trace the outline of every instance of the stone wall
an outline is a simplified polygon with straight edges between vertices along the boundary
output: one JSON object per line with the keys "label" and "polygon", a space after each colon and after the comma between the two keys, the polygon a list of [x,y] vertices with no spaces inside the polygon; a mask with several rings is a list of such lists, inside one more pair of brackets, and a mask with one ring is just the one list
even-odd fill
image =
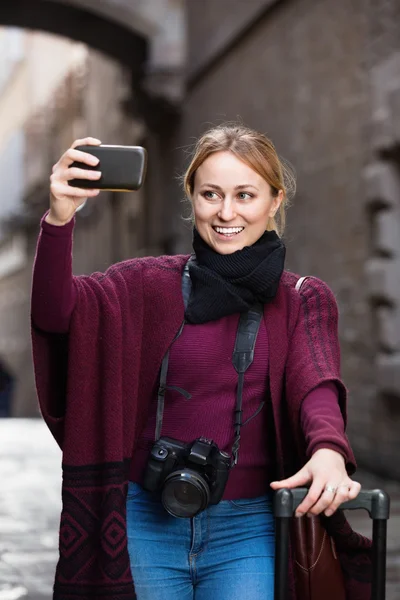
{"label": "stone wall", "polygon": [[379,449],[376,468],[392,472],[395,463],[395,473],[400,477],[400,469],[394,459],[399,447],[400,407],[400,191],[400,27],[400,5],[380,3],[379,10],[375,5],[375,18],[371,22],[372,37],[370,46],[371,82],[370,149],[369,160],[364,172],[366,193],[364,208],[370,223],[369,255],[366,264],[367,289],[374,329],[374,355],[376,402],[373,413],[372,444]]}

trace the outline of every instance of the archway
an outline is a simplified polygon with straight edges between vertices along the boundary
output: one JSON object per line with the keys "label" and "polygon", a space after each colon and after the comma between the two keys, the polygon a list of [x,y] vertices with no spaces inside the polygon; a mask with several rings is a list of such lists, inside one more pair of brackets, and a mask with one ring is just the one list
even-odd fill
{"label": "archway", "polygon": [[[84,43],[108,55],[131,68],[134,74],[140,78],[143,72],[143,67],[148,55],[149,44],[148,37],[143,31],[147,27],[144,19],[131,7],[132,3],[128,0],[107,0],[95,3],[88,0],[61,2],[57,0],[10,0],[0,4],[0,25],[37,29],[64,36]],[[125,17],[123,21],[121,15]]]}

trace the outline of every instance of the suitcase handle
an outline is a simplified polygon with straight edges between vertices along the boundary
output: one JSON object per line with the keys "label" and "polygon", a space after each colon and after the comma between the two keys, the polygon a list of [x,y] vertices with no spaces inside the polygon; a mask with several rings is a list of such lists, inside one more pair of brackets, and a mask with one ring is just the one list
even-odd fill
{"label": "suitcase handle", "polygon": [[[351,509],[365,509],[373,520],[380,519],[389,520],[390,506],[390,499],[387,493],[382,490],[377,489],[373,490],[361,490],[356,499],[348,501],[342,504],[339,508],[344,510]],[[279,518],[286,517],[292,517],[295,511],[304,499],[309,490],[305,488],[288,489],[284,488],[274,493],[274,515]]]}
{"label": "suitcase handle", "polygon": [[[357,498],[341,504],[340,509],[366,509],[373,521],[373,567],[371,600],[385,600],[386,557],[387,523],[390,512],[390,499],[387,493],[378,489],[373,490],[361,490]],[[289,545],[289,522],[295,511],[308,493],[308,488],[284,489],[274,492],[273,508],[276,521],[275,544],[275,600],[286,600],[287,596]]]}

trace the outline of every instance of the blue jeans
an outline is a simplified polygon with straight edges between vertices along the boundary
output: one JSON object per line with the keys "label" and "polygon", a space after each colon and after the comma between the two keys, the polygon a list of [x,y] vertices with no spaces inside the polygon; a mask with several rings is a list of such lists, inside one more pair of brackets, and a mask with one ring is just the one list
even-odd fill
{"label": "blue jeans", "polygon": [[137,484],[129,483],[127,502],[127,524],[128,546],[132,573],[138,600],[273,600],[274,592],[274,522],[270,497],[266,496],[252,499],[227,500],[211,506],[195,517],[183,519],[173,517],[166,512],[157,496],[147,492]]}

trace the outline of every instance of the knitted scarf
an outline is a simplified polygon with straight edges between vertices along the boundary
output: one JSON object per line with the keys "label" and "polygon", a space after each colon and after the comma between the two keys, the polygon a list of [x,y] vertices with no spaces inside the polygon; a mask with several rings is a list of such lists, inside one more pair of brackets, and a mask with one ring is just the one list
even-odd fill
{"label": "knitted scarf", "polygon": [[211,248],[201,237],[195,228],[193,234],[193,246],[196,256],[196,262],[189,265],[189,271],[192,283],[192,288],[185,316],[187,321],[194,324],[208,322],[232,314],[247,311],[255,302],[268,303],[275,297],[284,266],[285,254],[285,246],[275,231],[267,231],[252,245],[227,255],[220,254]]}

